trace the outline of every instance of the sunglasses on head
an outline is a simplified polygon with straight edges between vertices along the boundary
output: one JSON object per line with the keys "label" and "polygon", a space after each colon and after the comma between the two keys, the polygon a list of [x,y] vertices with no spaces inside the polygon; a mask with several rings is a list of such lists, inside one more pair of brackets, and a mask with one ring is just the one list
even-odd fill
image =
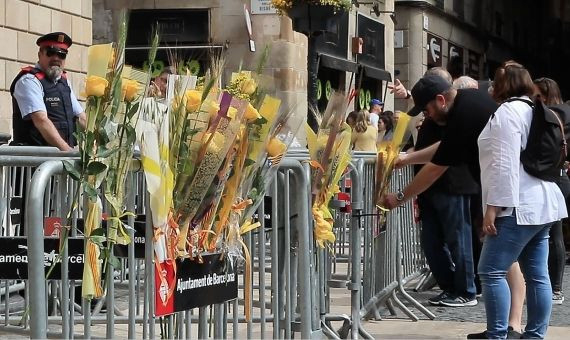
{"label": "sunglasses on head", "polygon": [[58,48],[53,47],[49,47],[47,48],[46,49],[46,54],[48,57],[52,57],[56,55],[61,59],[65,60],[68,52],[69,51]]}

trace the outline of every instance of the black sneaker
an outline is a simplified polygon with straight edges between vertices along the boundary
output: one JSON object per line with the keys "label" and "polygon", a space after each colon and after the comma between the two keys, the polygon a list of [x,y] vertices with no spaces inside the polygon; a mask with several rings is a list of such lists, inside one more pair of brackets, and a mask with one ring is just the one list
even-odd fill
{"label": "black sneaker", "polygon": [[478,333],[472,333],[467,335],[467,339],[487,339],[487,332],[485,331]]}
{"label": "black sneaker", "polygon": [[509,326],[508,325],[507,338],[508,339],[520,339],[522,338],[522,334],[514,330],[513,327]]}
{"label": "black sneaker", "polygon": [[[510,326],[509,325],[507,335],[507,339],[520,339],[522,338],[522,334],[516,331]],[[467,339],[487,339],[487,331],[482,331],[484,332],[476,333],[472,333],[467,335]]]}
{"label": "black sneaker", "polygon": [[451,296],[441,300],[439,304],[450,307],[460,307],[475,306],[479,303],[478,302],[477,298],[473,297],[474,298],[468,298],[460,296]]}
{"label": "black sneaker", "polygon": [[441,301],[444,299],[451,297],[451,294],[448,292],[443,291],[443,292],[434,297],[428,299],[428,303],[432,305],[441,305]]}

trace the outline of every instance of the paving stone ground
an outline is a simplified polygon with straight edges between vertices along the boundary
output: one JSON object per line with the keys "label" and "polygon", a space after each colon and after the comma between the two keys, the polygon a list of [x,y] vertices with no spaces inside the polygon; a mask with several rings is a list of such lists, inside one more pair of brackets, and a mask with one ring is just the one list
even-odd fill
{"label": "paving stone ground", "polygon": [[[436,320],[430,320],[413,307],[408,301],[401,299],[421,320],[417,322],[413,322],[406,317],[404,313],[398,310],[396,316],[391,316],[386,308],[382,310],[383,321],[367,321],[363,323],[366,330],[377,339],[464,339],[468,333],[478,332],[485,329],[485,315],[484,304],[481,300],[477,306],[460,308],[446,307],[435,307],[428,304],[427,299],[438,294],[440,290],[434,289],[423,292],[415,292],[411,288],[406,291],[436,315]],[[547,339],[567,339],[570,332],[570,299],[561,305],[554,305]],[[350,294],[347,289],[331,289],[331,313],[336,314],[350,314]],[[115,295],[119,306],[126,308],[129,297],[126,291],[117,288]],[[127,335],[126,325],[115,325],[115,338],[124,339]],[[98,323],[91,328],[95,336],[104,337],[106,326]],[[567,289],[567,296],[570,297],[570,266],[567,265],[564,278],[564,285]],[[21,335],[8,333],[0,330],[0,339],[21,339],[28,338]],[[261,338],[259,325],[255,325],[252,334],[253,338]],[[265,338],[271,338],[271,323],[267,323]],[[83,325],[76,325],[76,332],[81,333],[83,329]],[[142,338],[142,332],[137,325],[137,338]],[[333,328],[338,329],[342,324],[333,322]],[[160,338],[160,331],[157,325],[156,334]],[[246,338],[241,330],[239,338]],[[198,328],[194,325],[193,334]],[[196,339],[197,334],[191,336]],[[414,287],[413,283],[408,287]],[[296,334],[297,339],[300,334]]]}
{"label": "paving stone ground", "polygon": [[[433,289],[425,292],[416,292],[409,290],[410,295],[427,307],[431,311],[435,314],[438,320],[449,321],[484,323],[486,319],[485,316],[485,309],[483,300],[479,299],[478,305],[473,307],[435,307],[428,304],[427,299],[440,293],[441,291],[437,289]],[[550,323],[551,326],[555,326],[570,327],[570,266],[566,265],[563,284],[563,289],[566,288],[567,300],[561,305],[553,305]],[[526,304],[523,313],[523,323],[526,319]],[[419,316],[422,313],[415,313]]]}

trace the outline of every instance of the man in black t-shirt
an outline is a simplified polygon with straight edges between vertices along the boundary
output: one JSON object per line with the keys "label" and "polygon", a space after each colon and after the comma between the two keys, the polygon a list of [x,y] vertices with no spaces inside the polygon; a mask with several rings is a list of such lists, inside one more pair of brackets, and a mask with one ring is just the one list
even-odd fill
{"label": "man in black t-shirt", "polygon": [[[415,106],[408,114],[414,117],[423,111],[434,121],[446,125],[444,134],[441,141],[423,149],[401,156],[398,161],[398,166],[404,166],[410,164],[426,164],[417,174],[413,180],[405,189],[386,195],[383,202],[385,207],[394,208],[425,191],[439,178],[443,175],[450,166],[467,165],[473,179],[480,181],[479,159],[477,143],[477,138],[492,114],[497,109],[497,105],[488,94],[476,89],[455,90],[449,83],[439,76],[427,75],[418,81],[411,91]],[[468,305],[470,300],[470,296],[451,299],[447,305]]]}
{"label": "man in black t-shirt", "polygon": [[[458,307],[476,305],[475,267],[472,243],[472,230],[470,206],[470,196],[478,193],[479,189],[478,185],[471,175],[466,165],[451,166],[430,188],[418,195],[418,205],[422,224],[421,233],[421,244],[428,264],[433,275],[442,291],[442,293],[427,300],[431,305],[442,305]],[[418,133],[418,138],[415,149],[420,150],[440,141],[444,135],[445,126],[439,124],[427,117]],[[423,165],[416,165],[414,169],[417,175]]]}

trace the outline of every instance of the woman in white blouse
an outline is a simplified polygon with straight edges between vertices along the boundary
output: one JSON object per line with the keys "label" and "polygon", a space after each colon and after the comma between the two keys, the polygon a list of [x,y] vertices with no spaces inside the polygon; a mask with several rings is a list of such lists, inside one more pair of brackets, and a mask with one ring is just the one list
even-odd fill
{"label": "woman in white blouse", "polygon": [[532,110],[529,97],[533,94],[533,82],[527,70],[521,65],[510,60],[497,69],[494,81],[493,97],[502,104],[491,118],[478,139],[484,216],[483,229],[486,235],[484,242],[478,269],[482,284],[487,318],[487,338],[506,338],[511,296],[506,280],[506,272],[513,263],[518,260],[527,284],[527,309],[528,319],[523,337],[528,338],[544,338],[550,317],[552,302],[552,293],[548,271],[548,235],[551,224],[567,215],[564,198],[555,183],[541,180],[526,173],[520,162],[520,152],[525,148],[532,118]]}

